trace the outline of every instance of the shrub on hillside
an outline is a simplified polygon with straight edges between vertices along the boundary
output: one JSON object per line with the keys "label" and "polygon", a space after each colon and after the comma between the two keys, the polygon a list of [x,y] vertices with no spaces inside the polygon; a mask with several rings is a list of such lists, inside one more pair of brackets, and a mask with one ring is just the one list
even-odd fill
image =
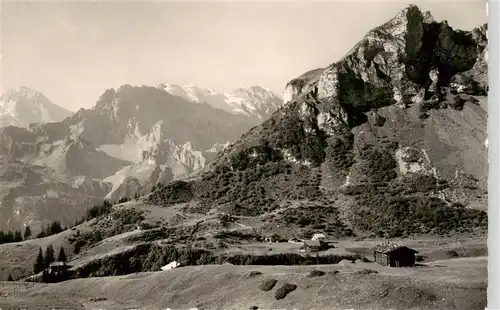
{"label": "shrub on hillside", "polygon": [[354,156],[352,151],[354,142],[354,135],[349,131],[347,130],[334,137],[329,138],[327,141],[328,146],[325,149],[326,160],[331,171],[331,173],[341,172],[343,175],[347,175],[349,168],[355,163]]}
{"label": "shrub on hillside", "polygon": [[[486,212],[479,210],[469,209],[459,204],[449,205],[440,199],[426,196],[422,197],[403,197],[399,196],[393,197],[365,194],[355,204],[353,210],[352,221],[358,229],[365,231],[371,231],[382,237],[388,237],[392,238],[406,236],[413,234],[423,234],[434,233],[441,234],[451,232],[469,232],[475,229],[487,229],[487,216]],[[384,214],[383,218],[379,214]]]}
{"label": "shrub on hillside", "polygon": [[397,167],[397,163],[394,157],[389,149],[385,148],[378,148],[373,145],[365,145],[360,152],[360,156],[363,161],[363,163],[361,167],[363,172],[368,178],[369,181],[373,183],[382,182],[387,182],[397,177],[395,169]]}
{"label": "shrub on hillside", "polygon": [[159,184],[153,194],[148,199],[150,203],[156,203],[160,202],[163,204],[168,205],[187,202],[193,199],[192,183],[180,180],[176,180],[167,184]]}
{"label": "shrub on hillside", "polygon": [[100,217],[108,215],[110,213],[112,209],[112,203],[106,200],[101,204],[95,205],[86,210],[87,218],[87,220],[91,220],[91,219]]}
{"label": "shrub on hillside", "polygon": [[91,246],[103,240],[104,238],[102,231],[98,229],[91,232],[86,232],[82,233],[78,230],[69,237],[68,240],[74,247],[74,254],[78,254],[82,248],[87,246]]}

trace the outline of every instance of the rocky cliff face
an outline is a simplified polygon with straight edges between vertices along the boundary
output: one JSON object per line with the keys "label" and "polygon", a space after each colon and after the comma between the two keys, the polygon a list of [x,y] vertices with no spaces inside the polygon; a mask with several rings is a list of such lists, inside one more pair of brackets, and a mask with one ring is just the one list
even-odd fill
{"label": "rocky cliff face", "polygon": [[[411,4],[385,24],[372,30],[340,60],[323,69],[312,70],[287,84],[284,99],[286,105],[261,125],[244,134],[240,140],[219,154],[210,170],[183,187],[186,192],[181,201],[197,201],[200,212],[221,208],[234,214],[270,216],[275,224],[297,225],[297,212],[287,207],[299,200],[305,208],[323,206],[322,213],[327,212],[323,219],[304,209],[303,215],[330,232],[341,234],[354,231],[388,236],[468,230],[485,227],[486,219],[485,213],[470,208],[485,208],[486,152],[486,101],[487,87],[485,81],[487,46],[485,25],[471,31],[455,30],[445,22],[436,22],[428,12],[424,13]],[[166,185],[149,198],[151,202],[174,203],[165,194],[171,191],[170,185]],[[279,214],[283,216],[280,221],[274,217]]]}
{"label": "rocky cliff face", "polygon": [[319,79],[321,75],[324,71],[324,68],[320,68],[318,69],[312,70],[305,73],[299,77],[294,79],[287,83],[285,88],[283,102],[284,104],[288,103],[301,96],[310,92],[316,86]]}

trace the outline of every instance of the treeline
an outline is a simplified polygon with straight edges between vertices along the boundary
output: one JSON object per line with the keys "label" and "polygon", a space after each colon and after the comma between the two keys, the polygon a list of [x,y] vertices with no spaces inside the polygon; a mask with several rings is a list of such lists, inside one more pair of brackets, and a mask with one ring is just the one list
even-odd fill
{"label": "treeline", "polygon": [[[6,232],[0,231],[0,244],[19,242],[33,238],[32,232],[30,226],[26,226],[24,234],[20,230],[10,231]],[[54,221],[41,228],[42,229],[40,233],[36,234],[35,238],[41,238],[57,234],[67,229],[67,227],[62,226],[59,221]]]}
{"label": "treeline", "polygon": [[[33,238],[42,238],[57,234],[61,232],[81,224],[86,221],[96,218],[104,216],[110,213],[112,209],[113,203],[104,199],[103,203],[95,205],[87,209],[85,216],[77,220],[71,225],[68,227],[62,225],[60,221],[53,221],[43,227],[41,231],[37,234],[33,236],[30,226],[25,227],[24,235],[21,230],[9,231],[6,232],[0,231],[0,244],[19,242]],[[119,199],[117,203],[124,203],[130,201],[130,198],[126,197]]]}
{"label": "treeline", "polygon": [[67,229],[67,227],[62,226],[60,222],[58,221],[54,221],[41,228],[43,229],[41,231],[41,232],[36,235],[36,238],[42,238],[57,234]]}
{"label": "treeline", "polygon": [[29,226],[26,226],[24,233],[24,234],[20,231],[22,230],[10,231],[6,232],[0,231],[0,244],[10,243],[15,242],[20,242],[24,240],[31,239],[29,238],[33,235]]}

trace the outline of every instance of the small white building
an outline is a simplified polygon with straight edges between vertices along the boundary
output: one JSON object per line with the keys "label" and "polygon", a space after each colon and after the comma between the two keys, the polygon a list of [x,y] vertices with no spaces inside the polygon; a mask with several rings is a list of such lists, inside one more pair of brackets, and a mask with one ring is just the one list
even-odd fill
{"label": "small white building", "polygon": [[175,261],[172,262],[162,267],[161,268],[162,271],[170,270],[176,268],[180,266],[180,263],[179,263]]}
{"label": "small white building", "polygon": [[297,238],[294,237],[290,239],[289,238],[288,242],[294,244],[302,244],[303,242],[303,241]]}
{"label": "small white building", "polygon": [[324,234],[314,234],[311,239],[313,241],[321,241],[326,240],[326,238]]}

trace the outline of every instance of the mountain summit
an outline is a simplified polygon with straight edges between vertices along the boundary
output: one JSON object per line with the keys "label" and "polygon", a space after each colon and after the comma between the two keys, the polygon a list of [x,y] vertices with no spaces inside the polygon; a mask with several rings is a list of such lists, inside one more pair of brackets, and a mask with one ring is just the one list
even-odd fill
{"label": "mountain summit", "polygon": [[[243,135],[241,139],[222,152],[206,172],[182,186],[175,184],[164,185],[147,198],[152,203],[171,204],[190,201],[196,212],[220,211],[236,215],[259,216],[267,222],[262,226],[271,229],[270,224],[279,224],[285,235],[294,229],[302,230],[313,224],[327,232],[339,235],[371,233],[387,237],[455,231],[468,231],[485,228],[486,216],[482,210],[486,207],[487,152],[484,143],[486,138],[487,52],[486,24],[471,31],[454,30],[446,21],[436,22],[428,12],[424,13],[412,4],[384,24],[372,30],[341,59],[325,68],[312,70],[289,82],[285,91],[285,105],[268,120]],[[184,189],[185,193],[171,197],[172,187]]]}
{"label": "mountain summit", "polygon": [[0,98],[0,127],[7,126],[13,126],[26,127],[31,123],[47,123],[60,121],[71,115],[73,113],[55,104],[40,92],[26,87],[19,87],[21,88],[7,90]]}
{"label": "mountain summit", "polygon": [[218,93],[210,89],[202,88],[192,85],[162,83],[164,84],[157,86],[173,95],[179,96],[190,102],[207,104],[213,108],[222,110],[234,114],[255,117],[262,120],[267,118],[282,105],[282,99],[273,93],[269,89],[259,86],[254,86],[247,88],[241,88],[237,89],[232,92],[228,92]]}

